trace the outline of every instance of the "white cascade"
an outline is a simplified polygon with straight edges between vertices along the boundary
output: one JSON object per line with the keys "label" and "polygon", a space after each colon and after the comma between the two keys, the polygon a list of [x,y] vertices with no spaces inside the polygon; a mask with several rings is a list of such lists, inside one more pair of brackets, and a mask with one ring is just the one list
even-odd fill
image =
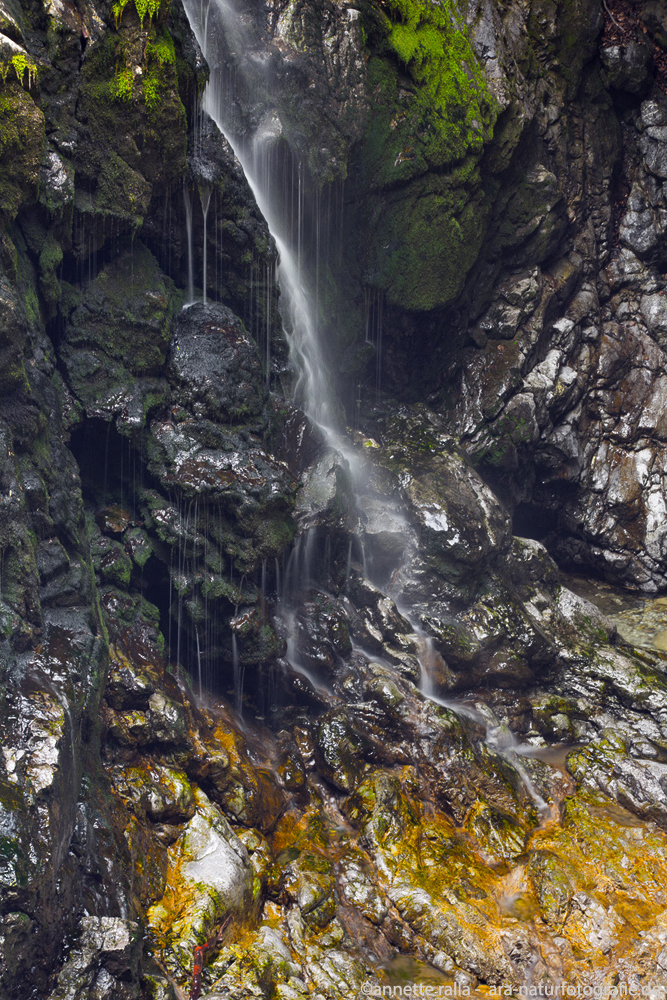
{"label": "white cascade", "polygon": [[[331,448],[339,452],[348,464],[358,494],[362,494],[367,474],[366,464],[336,427],[336,408],[332,400],[331,382],[323,356],[317,310],[317,289],[311,289],[304,265],[304,175],[299,167],[294,198],[277,189],[276,179],[279,174],[272,154],[282,134],[282,126],[272,99],[268,60],[261,48],[255,46],[251,27],[230,0],[183,0],[186,13],[211,72],[202,100],[202,109],[212,118],[233,149],[280,253],[277,277],[281,292],[280,310],[296,380],[293,393],[294,402],[322,429]],[[434,690],[428,671],[432,645],[420,626],[415,610],[407,606],[402,593],[419,546],[398,501],[374,498],[375,516],[393,528],[400,524],[405,530],[406,544],[402,560],[393,573],[388,592],[423,643],[421,691],[430,701],[485,724],[487,746],[513,766],[543,818],[549,808],[540,796],[519,756],[522,749],[510,732],[495,719],[458,700],[441,699]],[[312,529],[299,537],[286,568],[283,592],[289,594],[300,583],[307,586],[312,575],[315,533]],[[235,127],[236,90],[240,85],[266,109],[252,136],[238,134]],[[376,292],[366,300],[366,340],[376,348],[376,391],[381,388],[382,296]],[[294,608],[287,606],[282,610],[288,633],[288,657],[294,669],[322,691],[323,685],[299,660],[294,641]],[[237,711],[241,714],[242,675],[234,636],[234,665]],[[372,559],[368,561],[360,538],[365,576],[373,577]],[[289,199],[289,214],[282,209]]]}

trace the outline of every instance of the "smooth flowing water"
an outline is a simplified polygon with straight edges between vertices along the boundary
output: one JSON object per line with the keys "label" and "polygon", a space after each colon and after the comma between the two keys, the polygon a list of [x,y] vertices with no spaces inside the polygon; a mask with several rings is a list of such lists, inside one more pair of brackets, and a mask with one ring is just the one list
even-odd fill
{"label": "smooth flowing water", "polygon": [[[187,0],[185,6],[191,25],[210,68],[210,77],[203,96],[202,110],[210,115],[231,146],[243,169],[258,206],[275,241],[279,253],[278,280],[281,290],[281,315],[289,346],[291,364],[296,378],[293,394],[294,402],[323,429],[334,444],[338,442],[327,368],[323,361],[315,305],[317,295],[308,287],[309,279],[303,266],[304,244],[304,178],[301,168],[297,167],[296,185],[286,182],[281,190],[275,181],[283,173],[278,170],[276,145],[282,134],[282,126],[271,101],[269,67],[261,52],[254,52],[252,35],[240,14],[225,0],[211,0],[206,5]],[[253,134],[242,135],[235,126],[236,90],[239,86],[265,103],[266,110]]]}
{"label": "smooth flowing water", "polygon": [[[395,566],[376,568],[373,552],[358,535],[364,574],[390,596],[423,643],[421,690],[428,699],[485,724],[489,748],[513,766],[543,817],[549,811],[520,758],[517,741],[507,729],[475,707],[438,697],[432,684],[429,667],[432,644],[419,625],[417,611],[402,597],[419,544],[399,501],[367,494],[368,466],[337,425],[338,408],[333,397],[331,381],[323,355],[319,317],[318,264],[305,268],[305,172],[299,163],[286,173],[278,152],[283,129],[271,89],[270,64],[253,27],[229,0],[185,0],[185,10],[211,71],[201,107],[212,118],[235,152],[279,251],[278,280],[281,293],[280,309],[294,375],[293,400],[322,431],[328,444],[348,467],[366,526],[374,520],[381,530],[404,535],[405,543]],[[288,657],[293,669],[319,690],[323,686],[298,659],[294,632],[295,612],[301,595],[315,583],[316,530],[311,529],[300,534],[289,558],[281,592],[281,617],[287,633]],[[376,350],[376,386],[381,387],[382,297],[377,293],[367,294],[365,338]],[[241,92],[255,109],[261,108],[254,128],[243,122],[238,106]],[[241,675],[236,650],[233,654],[237,712],[242,709]],[[314,231],[319,234],[321,227],[319,218],[315,220]],[[206,296],[206,275],[201,282]],[[317,210],[321,200],[313,198]]]}

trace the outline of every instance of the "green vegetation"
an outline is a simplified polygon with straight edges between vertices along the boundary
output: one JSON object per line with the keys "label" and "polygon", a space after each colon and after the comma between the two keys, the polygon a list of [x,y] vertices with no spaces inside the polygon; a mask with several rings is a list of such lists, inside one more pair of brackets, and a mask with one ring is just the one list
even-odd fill
{"label": "green vegetation", "polygon": [[[176,66],[176,56],[173,40],[166,30],[147,42],[145,47],[142,73],[138,77],[142,82],[144,102],[148,110],[154,110],[161,101],[161,91],[165,83],[173,82],[174,70],[168,68]],[[132,69],[126,65],[117,65],[110,87],[111,98],[115,101],[130,102],[135,95],[135,75]],[[122,59],[122,45],[120,53]]]}
{"label": "green vegetation", "polygon": [[134,78],[131,70],[127,68],[117,70],[110,85],[112,98],[115,100],[130,101],[133,95],[133,84]]}
{"label": "green vegetation", "polygon": [[[149,22],[158,15],[161,4],[161,0],[133,0],[142,27],[145,18],[148,14]],[[124,11],[130,0],[116,0],[112,7],[112,12],[116,21],[116,27],[120,22]]]}
{"label": "green vegetation", "polygon": [[40,166],[44,145],[44,117],[27,91],[12,83],[7,85],[0,94],[0,220],[14,219],[21,203],[35,196],[38,188]]}
{"label": "green vegetation", "polygon": [[37,75],[37,66],[30,60],[25,52],[21,51],[14,54],[10,60],[0,62],[0,73],[3,83],[6,83],[7,78],[10,68],[14,69],[17,78],[23,87],[24,83],[26,72],[28,75],[28,90],[33,85]]}
{"label": "green vegetation", "polygon": [[492,137],[498,109],[473,50],[455,0],[444,0],[439,6],[424,0],[384,0],[383,5],[366,8],[365,27],[369,50],[368,79],[374,108],[361,155],[366,187],[380,195],[368,205],[366,256],[372,285],[385,291],[388,302],[409,310],[428,311],[451,302],[458,294],[484,238],[486,211],[479,176],[479,161],[484,148]]}
{"label": "green vegetation", "polygon": [[176,54],[173,40],[169,32],[165,30],[153,40],[148,42],[146,49],[146,56],[149,61],[155,60],[161,68],[164,65],[175,65],[176,61]]}
{"label": "green vegetation", "polygon": [[159,88],[160,82],[157,72],[154,71],[145,75],[143,82],[145,105],[152,111],[159,102]]}
{"label": "green vegetation", "polygon": [[369,64],[369,83],[379,106],[372,120],[367,139],[366,155],[370,157],[369,168],[380,184],[418,175],[433,167],[443,167],[461,160],[469,153],[479,153],[492,135],[497,113],[497,108],[453,1],[447,0],[441,5],[432,5],[426,0],[386,0],[383,12],[375,9],[367,24],[371,58]]}
{"label": "green vegetation", "polygon": [[387,45],[407,69],[417,87],[416,99],[425,122],[429,125],[435,140],[444,147],[440,155],[445,152],[449,160],[461,158],[471,149],[481,149],[483,142],[491,136],[495,113],[483,74],[461,22],[454,2],[447,0],[437,6],[426,0],[386,0],[391,22],[387,36]]}
{"label": "green vegetation", "polygon": [[460,292],[466,275],[476,259],[484,236],[486,213],[480,194],[463,183],[463,174],[472,172],[476,175],[476,163],[471,157],[463,167],[448,175],[431,175],[415,179],[407,188],[388,193],[385,203],[386,210],[377,220],[371,257],[376,284],[385,290],[388,301],[409,309],[427,311],[455,298]]}
{"label": "green vegetation", "polygon": [[28,75],[28,87],[30,87],[36,77],[36,67],[33,63],[29,61],[25,53],[21,52],[15,54],[12,58],[11,63],[21,84],[23,84],[26,71]]}

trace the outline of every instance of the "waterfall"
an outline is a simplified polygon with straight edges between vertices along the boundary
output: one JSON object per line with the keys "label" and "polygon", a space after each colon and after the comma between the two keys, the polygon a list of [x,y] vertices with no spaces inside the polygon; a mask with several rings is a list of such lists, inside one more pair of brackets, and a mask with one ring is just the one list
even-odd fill
{"label": "waterfall", "polygon": [[[404,532],[406,544],[397,564],[378,573],[373,565],[373,552],[367,553],[362,534],[359,538],[364,576],[372,580],[391,597],[423,643],[421,691],[427,699],[466,716],[478,711],[458,701],[444,701],[435,694],[429,672],[432,644],[420,625],[417,609],[405,603],[403,595],[419,545],[398,500],[368,496],[366,463],[337,430],[330,381],[322,353],[318,315],[318,287],[310,288],[304,262],[305,176],[300,163],[288,191],[277,189],[276,181],[281,175],[275,153],[283,128],[271,97],[268,60],[254,46],[249,27],[228,0],[185,0],[185,10],[211,72],[202,100],[203,107],[222,132],[235,153],[279,251],[278,280],[281,291],[280,310],[296,380],[292,400],[321,428],[330,447],[336,450],[348,464],[363,519]],[[317,529],[310,528],[299,536],[287,563],[281,592],[278,570],[276,574],[283,623],[287,631],[288,660],[295,671],[305,677],[314,688],[329,694],[325,684],[301,663],[295,638],[296,610],[301,594],[316,584]],[[486,741],[490,749],[512,765],[543,817],[548,809],[516,753],[518,744],[507,730],[487,720]],[[381,392],[383,297],[378,291],[367,294],[365,340],[376,349],[376,396]],[[235,125],[236,87],[240,84],[265,110],[251,138],[239,134]],[[242,714],[243,674],[234,633],[232,651],[236,710]],[[319,256],[320,218],[315,219],[315,256]],[[347,577],[351,570],[352,541],[349,543]],[[316,258],[314,267],[316,279],[320,262]],[[225,46],[234,57],[226,57]],[[204,301],[206,296],[206,279],[204,275]]]}
{"label": "waterfall", "polygon": [[[288,216],[289,226],[281,210],[282,192],[273,190],[276,170],[273,152],[283,130],[276,111],[268,109],[251,139],[241,138],[233,128],[235,74],[249,92],[262,97],[270,93],[266,62],[253,49],[243,20],[226,0],[211,0],[205,5],[185,0],[186,13],[210,68],[210,78],[203,95],[202,106],[226,138],[240,162],[259,208],[275,241],[279,253],[278,280],[281,290],[281,317],[287,338],[292,366],[296,379],[293,395],[294,401],[324,430],[332,445],[338,445],[327,367],[323,362],[315,303],[303,265],[304,187],[303,169],[298,167],[296,203]],[[233,68],[226,64],[217,39],[220,29],[226,38],[230,48],[245,57]],[[289,231],[296,229],[296,241],[291,241]]]}

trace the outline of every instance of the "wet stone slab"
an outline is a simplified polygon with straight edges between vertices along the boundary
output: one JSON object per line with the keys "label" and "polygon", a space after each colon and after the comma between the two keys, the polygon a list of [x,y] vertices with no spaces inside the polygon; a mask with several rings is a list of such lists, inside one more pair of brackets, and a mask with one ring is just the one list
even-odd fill
{"label": "wet stone slab", "polygon": [[667,652],[667,596],[643,595],[635,593],[602,581],[575,575],[563,574],[563,582],[566,587],[595,604],[616,627],[622,639],[634,646],[641,648],[656,649]]}

